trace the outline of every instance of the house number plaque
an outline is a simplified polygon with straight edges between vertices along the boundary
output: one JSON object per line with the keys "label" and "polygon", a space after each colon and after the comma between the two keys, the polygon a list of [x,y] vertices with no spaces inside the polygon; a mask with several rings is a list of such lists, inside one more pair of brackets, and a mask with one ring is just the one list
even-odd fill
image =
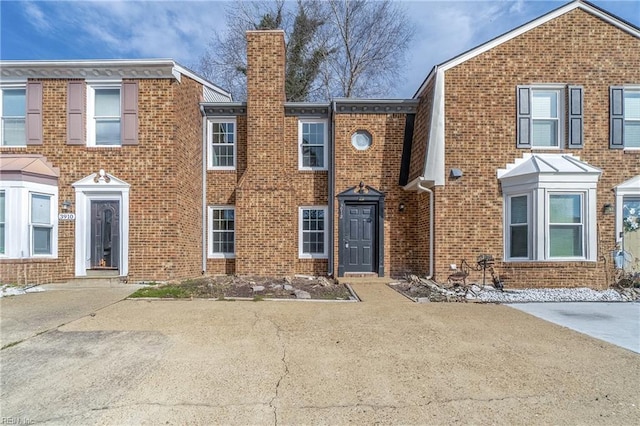
{"label": "house number plaque", "polygon": [[65,221],[74,221],[75,219],[76,218],[74,213],[60,213],[58,216],[58,220]]}

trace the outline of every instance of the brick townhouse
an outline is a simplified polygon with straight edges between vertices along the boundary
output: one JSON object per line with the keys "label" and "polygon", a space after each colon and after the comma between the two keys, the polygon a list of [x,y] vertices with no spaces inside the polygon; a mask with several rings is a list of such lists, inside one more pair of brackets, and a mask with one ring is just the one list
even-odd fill
{"label": "brick townhouse", "polygon": [[0,89],[2,93],[2,136],[0,150],[0,280],[4,283],[33,283],[56,282],[95,275],[128,278],[133,281],[178,279],[200,274],[202,181],[202,118],[199,103],[203,101],[223,101],[231,99],[229,94],[172,61],[164,60],[110,61],[7,61],[0,64]]}
{"label": "brick townhouse", "polygon": [[489,253],[511,286],[606,286],[615,246],[640,259],[640,231],[636,232],[640,207],[640,29],[584,1],[575,1],[432,68],[413,99],[337,99],[324,103],[288,103],[284,94],[285,57],[284,36],[281,31],[248,31],[247,102],[233,102],[228,94],[171,61],[2,62],[3,126],[0,207],[2,281],[60,281],[108,271],[134,281],[162,281],[208,274],[285,275],[295,274],[397,276],[411,271],[445,282],[453,265]]}

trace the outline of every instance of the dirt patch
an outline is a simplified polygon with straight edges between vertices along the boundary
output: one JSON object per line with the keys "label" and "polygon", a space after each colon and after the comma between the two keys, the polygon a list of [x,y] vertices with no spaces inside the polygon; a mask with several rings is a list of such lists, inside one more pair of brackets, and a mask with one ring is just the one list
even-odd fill
{"label": "dirt patch", "polygon": [[211,298],[220,299],[251,298],[256,300],[272,298],[283,299],[313,299],[336,300],[349,300],[353,298],[348,288],[328,278],[302,275],[297,275],[293,277],[287,277],[221,276],[205,277],[176,283],[153,286],[139,290],[130,297]]}

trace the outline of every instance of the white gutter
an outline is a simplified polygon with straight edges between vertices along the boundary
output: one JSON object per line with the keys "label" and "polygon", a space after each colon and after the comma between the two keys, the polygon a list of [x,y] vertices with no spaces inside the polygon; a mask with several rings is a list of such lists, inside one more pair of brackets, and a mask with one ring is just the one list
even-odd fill
{"label": "white gutter", "polygon": [[420,176],[417,183],[418,193],[422,192],[420,191],[428,192],[430,197],[430,209],[429,211],[430,215],[429,222],[430,220],[429,231],[429,273],[426,279],[431,279],[434,273],[434,232],[433,228],[434,224],[434,195],[433,191],[429,188],[422,185],[427,180],[422,176]]}
{"label": "white gutter", "polygon": [[207,269],[207,255],[208,251],[207,236],[208,235],[207,228],[207,166],[207,121],[204,106],[200,105],[200,108],[202,116],[202,274],[204,275]]}

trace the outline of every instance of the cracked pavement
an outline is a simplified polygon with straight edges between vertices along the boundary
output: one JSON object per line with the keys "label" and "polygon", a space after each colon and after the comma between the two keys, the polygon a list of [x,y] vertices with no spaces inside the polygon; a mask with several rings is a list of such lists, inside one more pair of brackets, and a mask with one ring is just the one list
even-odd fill
{"label": "cracked pavement", "polygon": [[124,300],[1,351],[1,417],[53,424],[367,424],[550,424],[640,424],[640,408],[637,389],[640,382],[640,355],[500,305],[460,304],[415,304],[383,285],[353,285],[364,303],[165,301]]}

